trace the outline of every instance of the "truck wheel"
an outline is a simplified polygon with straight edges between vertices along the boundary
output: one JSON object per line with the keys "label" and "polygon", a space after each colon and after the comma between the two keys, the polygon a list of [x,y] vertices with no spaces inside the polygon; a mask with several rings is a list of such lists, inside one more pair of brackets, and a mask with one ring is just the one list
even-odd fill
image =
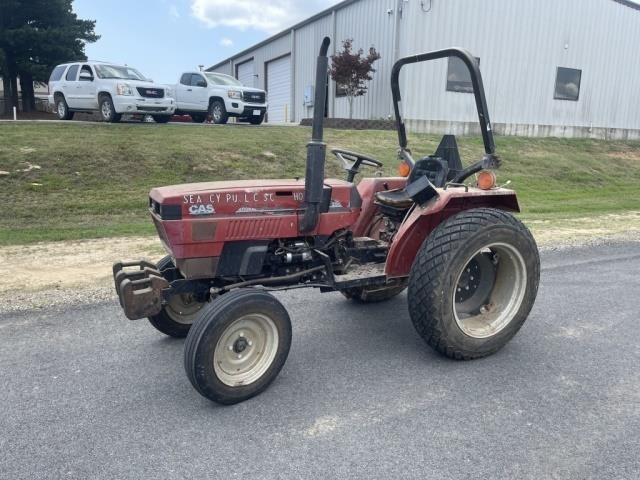
{"label": "truck wheel", "polygon": [[195,114],[190,114],[191,118],[193,123],[202,123],[205,121],[206,117],[206,115],[204,114],[197,114],[193,113]]}
{"label": "truck wheel", "polygon": [[203,396],[213,401],[224,404],[235,404],[261,393],[276,377],[286,361],[291,343],[291,324],[289,315],[281,303],[268,292],[247,289],[233,291],[218,297],[194,324],[185,341],[184,362],[187,375],[194,388]]}
{"label": "truck wheel", "polygon": [[404,281],[402,284],[382,287],[370,287],[354,288],[342,291],[341,292],[343,296],[358,303],[375,303],[385,301],[396,296],[406,289],[407,284]]}
{"label": "truck wheel", "polygon": [[99,99],[99,106],[101,114],[102,119],[106,122],[115,123],[119,122],[121,118],[121,114],[117,113],[113,104],[111,97],[108,95],[102,95]]}
{"label": "truck wheel", "polygon": [[58,119],[63,120],[70,120],[74,117],[74,112],[69,111],[68,105],[63,95],[57,95],[55,103],[55,111]]}
{"label": "truck wheel", "polygon": [[[199,316],[206,302],[199,302],[194,299],[192,294],[181,294],[171,297],[167,305],[163,306],[161,312],[154,316],[148,317],[149,323],[159,331],[171,337],[180,338],[186,337],[192,324]],[[157,263],[157,268],[169,282],[179,278],[174,270],[164,271],[168,268],[173,269],[174,265],[171,256],[166,256]]]}
{"label": "truck wheel", "polygon": [[170,115],[153,115],[153,118],[156,123],[167,123],[170,121],[171,117]]}
{"label": "truck wheel", "polygon": [[496,209],[480,208],[462,212],[448,219],[435,229],[424,242],[414,261],[409,278],[408,302],[410,316],[416,330],[431,347],[450,358],[465,360],[482,357],[498,351],[516,334],[528,316],[536,297],[539,281],[540,262],[537,246],[529,230],[512,215]]}
{"label": "truck wheel", "polygon": [[219,100],[213,100],[210,104],[208,113],[212,120],[214,124],[226,124],[228,120],[228,115],[225,106],[223,102]]}
{"label": "truck wheel", "polygon": [[259,125],[263,122],[264,118],[264,114],[261,115],[257,117],[251,117],[249,121],[251,125]]}

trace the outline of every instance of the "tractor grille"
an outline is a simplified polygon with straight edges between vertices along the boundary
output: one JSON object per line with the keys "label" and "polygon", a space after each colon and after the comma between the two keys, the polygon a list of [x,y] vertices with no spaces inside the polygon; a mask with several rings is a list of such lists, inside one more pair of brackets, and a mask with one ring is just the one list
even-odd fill
{"label": "tractor grille", "polygon": [[265,99],[265,93],[263,92],[245,92],[247,91],[243,92],[243,99],[245,102],[252,103],[264,103]]}
{"label": "tractor grille", "polygon": [[137,90],[140,96],[148,98],[163,98],[164,96],[164,90],[160,88],[151,88],[137,87]]}
{"label": "tractor grille", "polygon": [[241,240],[257,238],[267,238],[276,237],[280,231],[284,228],[284,224],[290,220],[280,218],[270,218],[266,219],[234,219],[229,222],[226,234],[226,240]]}

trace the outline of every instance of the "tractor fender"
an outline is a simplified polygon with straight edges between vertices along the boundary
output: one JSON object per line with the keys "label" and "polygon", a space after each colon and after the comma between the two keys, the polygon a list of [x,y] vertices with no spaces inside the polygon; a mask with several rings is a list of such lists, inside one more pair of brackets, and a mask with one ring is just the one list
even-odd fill
{"label": "tractor fender", "polygon": [[422,205],[417,205],[405,219],[392,241],[386,261],[385,272],[388,278],[398,278],[408,276],[419,249],[427,237],[435,228],[449,217],[466,210],[484,207],[493,208],[515,212],[520,211],[515,191],[500,188],[488,190],[454,188],[444,190],[438,190],[439,196]]}

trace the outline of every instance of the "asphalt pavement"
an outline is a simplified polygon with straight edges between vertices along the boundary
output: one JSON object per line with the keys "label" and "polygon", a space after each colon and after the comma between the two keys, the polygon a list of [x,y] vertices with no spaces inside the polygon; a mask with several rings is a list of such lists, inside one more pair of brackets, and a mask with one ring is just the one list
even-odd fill
{"label": "asphalt pavement", "polygon": [[304,290],[278,294],[293,318],[294,338],[289,358],[279,377],[264,394],[233,407],[218,406],[199,396],[188,382],[182,366],[183,341],[166,338],[144,321],[128,322],[114,302],[0,315],[0,479],[195,479],[214,478],[513,479],[640,479],[640,242],[545,253],[538,301],[522,330],[503,350],[486,359],[460,363],[441,357],[427,347],[413,329],[406,308],[406,294],[383,304],[360,306],[337,295]]}

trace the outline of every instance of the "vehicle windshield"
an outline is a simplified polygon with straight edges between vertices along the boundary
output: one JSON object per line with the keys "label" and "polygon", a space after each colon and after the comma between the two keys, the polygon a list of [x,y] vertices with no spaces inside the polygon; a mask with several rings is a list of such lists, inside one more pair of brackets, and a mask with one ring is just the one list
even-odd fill
{"label": "vehicle windshield", "polygon": [[236,79],[230,76],[224,74],[212,73],[205,73],[205,74],[209,81],[217,85],[225,85],[238,86],[242,86],[242,83]]}
{"label": "vehicle windshield", "polygon": [[130,67],[113,65],[102,64],[100,65],[95,65],[95,69],[98,77],[102,79],[114,79],[135,80],[139,80],[143,81],[147,80],[145,76],[135,69]]}

